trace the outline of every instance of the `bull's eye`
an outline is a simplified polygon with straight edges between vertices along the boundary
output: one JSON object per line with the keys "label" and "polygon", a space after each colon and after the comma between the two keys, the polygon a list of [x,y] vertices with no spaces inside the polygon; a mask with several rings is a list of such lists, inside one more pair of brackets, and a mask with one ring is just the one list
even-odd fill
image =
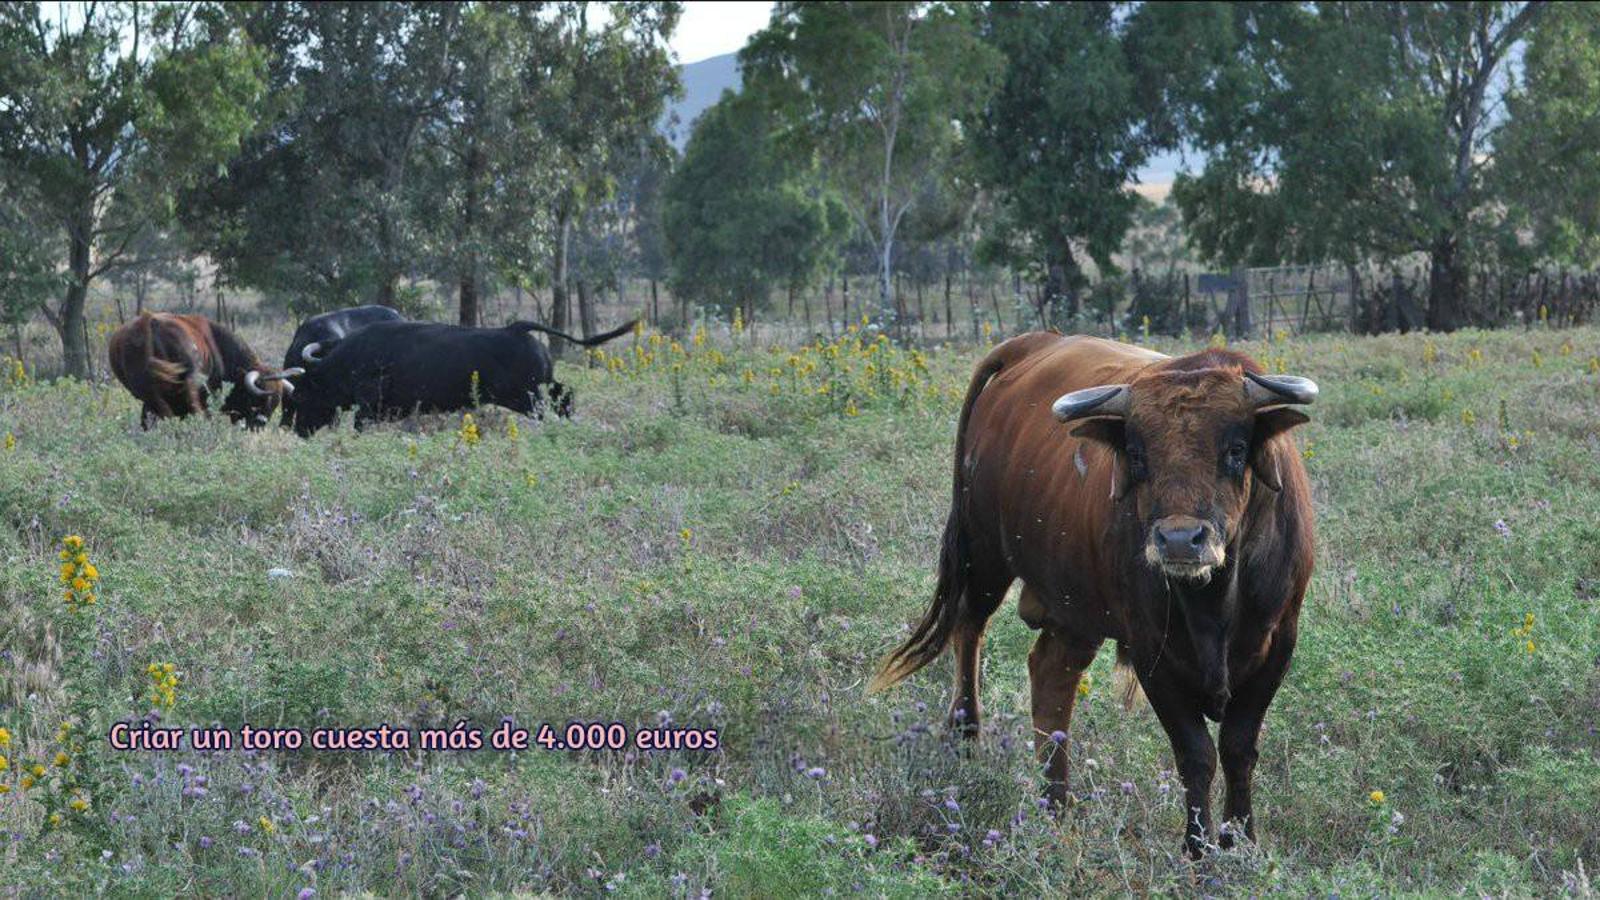
{"label": "bull's eye", "polygon": [[1224,458],[1225,467],[1230,474],[1237,476],[1242,474],[1247,460],[1248,446],[1243,440],[1235,440],[1228,445]]}
{"label": "bull's eye", "polygon": [[1130,434],[1125,449],[1128,461],[1130,476],[1137,481],[1145,480],[1148,476],[1148,465],[1147,456],[1142,441]]}

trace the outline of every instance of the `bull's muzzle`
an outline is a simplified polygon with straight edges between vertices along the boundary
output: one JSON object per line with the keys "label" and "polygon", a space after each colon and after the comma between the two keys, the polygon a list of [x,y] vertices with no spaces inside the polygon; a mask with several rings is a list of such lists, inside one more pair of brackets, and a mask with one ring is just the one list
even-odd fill
{"label": "bull's muzzle", "polygon": [[1174,516],[1159,520],[1152,526],[1146,549],[1147,561],[1172,577],[1201,580],[1208,579],[1212,570],[1222,565],[1225,558],[1225,548],[1219,531],[1210,523],[1200,519],[1184,516]]}

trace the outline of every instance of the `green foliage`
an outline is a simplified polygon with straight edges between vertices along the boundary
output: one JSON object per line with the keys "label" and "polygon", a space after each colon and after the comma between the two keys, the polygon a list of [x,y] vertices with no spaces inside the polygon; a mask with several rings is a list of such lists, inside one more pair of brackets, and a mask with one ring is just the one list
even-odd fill
{"label": "green foliage", "polygon": [[1466,324],[1464,300],[1467,267],[1493,246],[1496,232],[1507,227],[1485,173],[1496,157],[1497,108],[1513,49],[1534,29],[1546,7],[1536,3],[1396,3],[1150,5],[1146,52],[1167,52],[1183,60],[1152,87],[1207,160],[1201,174],[1180,176],[1173,189],[1196,247],[1205,258],[1223,264],[1396,258],[1417,251],[1431,256],[1428,325],[1440,330]]}
{"label": "green foliage", "polygon": [[998,61],[993,50],[980,40],[972,23],[974,8],[964,4],[900,2],[892,3],[778,3],[769,27],[753,37],[740,56],[747,89],[777,114],[784,141],[806,155],[817,154],[823,172],[846,206],[857,232],[873,246],[881,309],[889,314],[895,245],[907,212],[939,182],[960,169],[954,162],[966,151],[962,128],[990,92]]}
{"label": "green foliage", "polygon": [[[82,377],[87,371],[83,305],[90,283],[121,263],[129,246],[149,230],[171,222],[176,193],[212,171],[232,155],[254,123],[264,88],[262,56],[214,4],[149,8],[135,3],[88,4],[70,15],[63,6],[52,19],[42,3],[12,3],[0,8],[0,82],[8,95],[0,107],[0,178],[11,195],[7,202],[33,225],[5,241],[36,241],[45,221],[60,229],[53,243],[60,256],[50,261],[65,268],[65,293],[58,305],[38,304],[61,336],[66,373]],[[37,290],[22,291],[37,301]]]}
{"label": "green foliage", "polygon": [[679,296],[724,308],[764,306],[773,283],[806,286],[842,240],[846,224],[838,200],[821,189],[818,173],[811,167],[801,167],[777,145],[768,111],[748,95],[728,93],[701,115],[684,154],[663,191],[663,220],[672,289]]}
{"label": "green foliage", "polygon": [[[1593,113],[1600,105],[1600,11],[1585,4],[1555,4],[1542,27],[1533,30],[1522,58],[1522,78],[1507,98],[1507,123],[1498,141],[1496,162],[1491,177],[1508,201],[1510,218],[1517,231],[1505,236],[1503,254],[1514,260],[1592,267],[1600,258],[1600,121]],[[1531,240],[1519,240],[1524,232]]]}
{"label": "green foliage", "polygon": [[1146,117],[1138,104],[1135,76],[1116,3],[1030,3],[990,5],[985,20],[986,38],[1006,59],[1001,83],[974,127],[976,164],[983,183],[998,192],[1003,205],[987,238],[987,257],[1043,272],[1051,296],[1084,281],[1072,248],[1079,244],[1101,270],[1113,269],[1111,257],[1119,249],[1139,201],[1129,184],[1153,147],[1150,133],[1140,126]]}

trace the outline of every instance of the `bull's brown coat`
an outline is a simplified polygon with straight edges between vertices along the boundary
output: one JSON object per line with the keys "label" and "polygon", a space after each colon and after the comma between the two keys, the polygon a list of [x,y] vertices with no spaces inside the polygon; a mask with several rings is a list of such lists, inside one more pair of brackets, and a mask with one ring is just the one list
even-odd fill
{"label": "bull's brown coat", "polygon": [[[116,378],[143,404],[141,423],[147,428],[154,419],[207,413],[206,397],[227,382],[234,387],[223,408],[235,421],[246,420],[257,425],[275,409],[286,387],[276,368],[261,363],[254,351],[232,332],[203,316],[146,312],[117,329],[108,340],[109,363]],[[246,386],[246,379],[250,372],[257,372],[256,385],[266,395],[257,395]]]}
{"label": "bull's brown coat", "polygon": [[[958,425],[952,507],[943,542],[935,601],[911,638],[886,661],[873,686],[884,688],[926,665],[950,645],[956,660],[951,725],[975,735],[979,720],[979,656],[985,625],[1015,579],[1022,582],[1018,613],[1039,635],[1029,659],[1035,739],[1053,801],[1066,800],[1067,754],[1050,736],[1068,732],[1078,680],[1104,640],[1118,642],[1120,664],[1131,666],[1171,740],[1191,812],[1185,833],[1189,851],[1198,854],[1210,836],[1209,794],[1218,754],[1203,719],[1221,721],[1220,747],[1227,788],[1226,818],[1253,834],[1249,785],[1262,718],[1287,669],[1297,635],[1297,618],[1312,566],[1312,521],[1309,486],[1301,459],[1286,431],[1306,418],[1286,405],[1263,407],[1250,401],[1244,373],[1262,370],[1241,353],[1214,349],[1174,359],[1123,343],[1051,333],[1023,334],[996,347],[977,367]],[[1152,523],[1168,518],[1211,523],[1226,546],[1226,559],[1204,583],[1169,578],[1149,557]],[[1130,384],[1126,419],[1060,423],[1052,414],[1052,403],[1071,391],[1109,384]],[[1227,458],[1248,440],[1249,464],[1229,469]]]}

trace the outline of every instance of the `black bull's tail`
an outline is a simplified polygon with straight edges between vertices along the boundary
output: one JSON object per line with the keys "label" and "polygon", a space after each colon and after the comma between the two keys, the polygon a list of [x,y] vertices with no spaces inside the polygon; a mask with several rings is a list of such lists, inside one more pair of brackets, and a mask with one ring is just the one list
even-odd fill
{"label": "black bull's tail", "polygon": [[999,371],[1003,364],[998,354],[990,354],[975,371],[959,417],[955,449],[952,506],[941,543],[937,584],[932,602],[919,623],[903,644],[886,657],[866,689],[871,693],[886,689],[915,673],[941,655],[961,618],[961,604],[966,590],[971,560],[970,538],[964,526],[965,480],[963,469],[967,428],[976,400],[991,377]]}
{"label": "black bull's tail", "polygon": [[504,327],[511,330],[532,331],[537,331],[564,339],[575,344],[587,347],[595,346],[623,336],[634,329],[638,320],[633,320],[615,329],[594,336],[583,338],[576,337],[552,328],[528,321],[514,322]]}

